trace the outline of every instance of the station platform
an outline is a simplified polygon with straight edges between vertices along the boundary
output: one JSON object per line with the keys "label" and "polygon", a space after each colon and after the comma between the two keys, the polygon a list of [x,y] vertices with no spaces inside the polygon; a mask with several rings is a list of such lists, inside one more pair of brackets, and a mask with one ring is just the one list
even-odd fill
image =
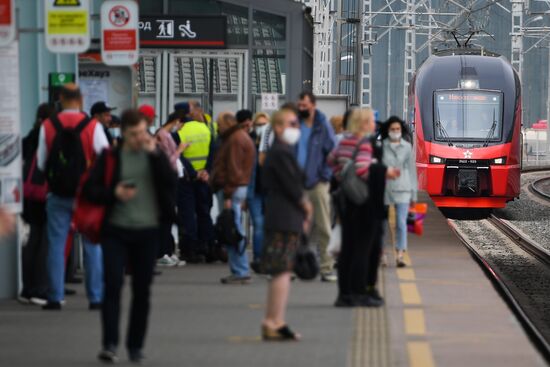
{"label": "station platform", "polygon": [[[155,281],[146,351],[148,366],[255,367],[306,366],[324,367],[395,366],[427,367],[436,366],[543,366],[547,364],[532,344],[519,323],[464,247],[454,236],[440,212],[430,203],[424,237],[410,236],[409,266],[400,270],[392,265],[381,269],[381,289],[386,299],[386,306],[378,309],[341,309],[332,307],[337,291],[336,284],[294,281],[292,288],[288,316],[289,324],[302,333],[305,339],[296,343],[263,343],[260,338],[260,323],[262,319],[267,280],[256,276],[250,286],[228,286],[220,284],[219,278],[227,274],[227,265],[190,265],[180,268],[165,268]],[[44,366],[99,366],[96,356],[100,346],[99,312],[88,311],[83,287],[76,287],[79,294],[67,298],[67,304],[61,312],[46,312],[35,306],[20,305],[15,301],[0,301],[0,367]],[[126,288],[123,326],[126,322],[129,294]],[[121,365],[128,365],[124,351],[120,348]],[[420,199],[428,203],[427,196]]]}

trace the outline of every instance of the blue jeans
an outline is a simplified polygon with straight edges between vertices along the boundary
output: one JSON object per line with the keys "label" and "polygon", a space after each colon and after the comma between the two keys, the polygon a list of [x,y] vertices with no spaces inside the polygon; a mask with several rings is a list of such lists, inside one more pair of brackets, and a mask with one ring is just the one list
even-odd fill
{"label": "blue jeans", "polygon": [[247,199],[248,206],[250,215],[252,220],[253,228],[253,253],[254,261],[259,261],[261,257],[264,233],[264,214],[263,212],[264,200],[263,196],[259,194],[255,194]]}
{"label": "blue jeans", "polygon": [[[236,276],[239,277],[249,276],[250,273],[249,268],[248,259],[245,248],[246,244],[246,240],[244,239],[238,244],[239,251],[233,246],[227,246],[229,264],[231,273]],[[246,200],[247,190],[247,186],[240,186],[234,193],[232,197],[232,209],[235,214],[236,225],[241,234],[244,236],[244,232],[241,221],[242,213],[242,203]]]}
{"label": "blue jeans", "polygon": [[[53,302],[61,302],[64,298],[65,258],[65,247],[70,228],[73,210],[74,198],[63,198],[49,193],[46,204],[48,248],[47,266],[49,290],[48,293],[48,301]],[[83,237],[83,245],[84,263],[86,274],[85,284],[88,298],[90,303],[101,303],[103,299],[103,277],[102,254],[101,247],[92,243]]]}
{"label": "blue jeans", "polygon": [[[408,247],[407,238],[407,218],[409,210],[410,204],[408,203],[398,203],[394,204],[395,208],[396,218],[396,249],[399,250],[406,251]],[[389,229],[386,224],[386,240],[388,239]]]}

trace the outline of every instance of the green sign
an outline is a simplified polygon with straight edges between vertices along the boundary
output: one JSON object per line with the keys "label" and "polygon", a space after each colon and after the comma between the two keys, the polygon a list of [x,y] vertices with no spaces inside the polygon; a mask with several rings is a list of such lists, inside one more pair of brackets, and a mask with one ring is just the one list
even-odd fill
{"label": "green sign", "polygon": [[75,74],[73,73],[51,73],[49,74],[50,78],[50,86],[53,87],[59,87],[64,85],[68,83],[75,82]]}

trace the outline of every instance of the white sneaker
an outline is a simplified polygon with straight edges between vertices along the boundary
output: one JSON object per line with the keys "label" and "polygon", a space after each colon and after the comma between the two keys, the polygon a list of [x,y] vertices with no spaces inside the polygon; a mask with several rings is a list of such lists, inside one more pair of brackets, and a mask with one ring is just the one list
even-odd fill
{"label": "white sneaker", "polygon": [[171,256],[171,258],[174,262],[176,267],[182,267],[186,265],[186,262],[184,260],[180,260],[178,256],[175,254]]}
{"label": "white sneaker", "polygon": [[158,266],[171,267],[176,266],[177,264],[172,258],[167,255],[164,255],[161,259],[157,260],[157,264]]}

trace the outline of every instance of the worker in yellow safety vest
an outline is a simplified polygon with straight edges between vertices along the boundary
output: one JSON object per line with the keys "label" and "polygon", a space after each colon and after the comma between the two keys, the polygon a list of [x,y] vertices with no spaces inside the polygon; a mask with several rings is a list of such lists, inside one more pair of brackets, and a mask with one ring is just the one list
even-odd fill
{"label": "worker in yellow safety vest", "polygon": [[212,193],[209,186],[209,174],[213,159],[213,148],[214,138],[212,132],[204,122],[196,120],[200,118],[197,110],[191,112],[188,103],[180,103],[175,106],[177,114],[181,116],[184,123],[180,130],[178,130],[174,137],[177,143],[188,143],[188,147],[182,154],[181,160],[185,170],[184,177],[178,182],[178,214],[181,226],[179,246],[181,259],[190,263],[198,263],[206,261],[215,261],[219,259],[219,255],[214,255],[216,250],[213,225],[210,213],[212,206]]}

